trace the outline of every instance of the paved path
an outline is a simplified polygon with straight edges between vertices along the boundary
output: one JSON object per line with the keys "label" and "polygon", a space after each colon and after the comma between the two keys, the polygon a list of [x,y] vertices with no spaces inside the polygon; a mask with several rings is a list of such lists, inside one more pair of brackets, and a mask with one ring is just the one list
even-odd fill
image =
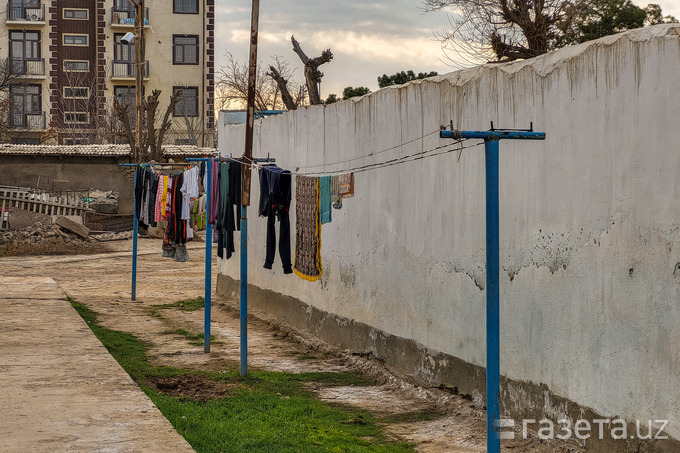
{"label": "paved path", "polygon": [[72,307],[58,284],[50,277],[0,277],[0,452],[11,452],[194,452],[191,448],[96,338],[87,325]]}

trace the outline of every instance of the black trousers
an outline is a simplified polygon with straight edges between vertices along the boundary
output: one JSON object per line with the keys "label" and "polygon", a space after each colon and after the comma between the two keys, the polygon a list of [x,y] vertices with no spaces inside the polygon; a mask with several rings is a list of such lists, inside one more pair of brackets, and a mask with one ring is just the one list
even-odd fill
{"label": "black trousers", "polygon": [[280,221],[279,242],[279,253],[281,260],[284,274],[288,274],[292,273],[290,237],[290,230],[289,211],[281,209],[277,214],[275,209],[269,209],[267,221],[266,256],[265,263],[263,267],[267,269],[272,269],[276,247],[276,240],[275,221],[278,216]]}

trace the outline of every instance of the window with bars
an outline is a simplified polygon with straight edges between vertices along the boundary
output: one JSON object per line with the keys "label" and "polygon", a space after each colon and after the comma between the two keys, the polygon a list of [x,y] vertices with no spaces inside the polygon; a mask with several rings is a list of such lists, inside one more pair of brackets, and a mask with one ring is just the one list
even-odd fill
{"label": "window with bars", "polygon": [[198,87],[177,87],[173,87],[173,92],[179,90],[181,91],[181,97],[179,101],[175,106],[173,112],[174,117],[198,117]]}
{"label": "window with bars", "polygon": [[199,63],[199,39],[198,35],[173,35],[173,64],[180,65],[184,64],[189,65],[195,65]]}
{"label": "window with bars", "polygon": [[89,99],[89,87],[63,87],[63,97],[67,99]]}

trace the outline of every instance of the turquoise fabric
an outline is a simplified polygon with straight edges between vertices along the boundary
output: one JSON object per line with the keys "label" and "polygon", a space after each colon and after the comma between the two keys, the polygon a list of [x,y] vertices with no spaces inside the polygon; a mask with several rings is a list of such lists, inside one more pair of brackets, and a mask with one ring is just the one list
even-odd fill
{"label": "turquoise fabric", "polygon": [[320,206],[319,213],[321,224],[330,223],[332,219],[331,198],[331,176],[321,176],[319,179],[319,186]]}

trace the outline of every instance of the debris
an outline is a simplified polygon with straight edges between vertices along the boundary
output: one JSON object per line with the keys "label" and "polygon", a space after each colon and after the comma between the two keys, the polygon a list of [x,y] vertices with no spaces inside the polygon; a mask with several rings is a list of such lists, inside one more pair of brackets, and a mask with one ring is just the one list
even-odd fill
{"label": "debris", "polygon": [[67,218],[68,217],[61,216],[56,219],[55,224],[59,226],[63,229],[67,231],[71,232],[79,236],[84,239],[88,238],[90,230],[87,227]]}

